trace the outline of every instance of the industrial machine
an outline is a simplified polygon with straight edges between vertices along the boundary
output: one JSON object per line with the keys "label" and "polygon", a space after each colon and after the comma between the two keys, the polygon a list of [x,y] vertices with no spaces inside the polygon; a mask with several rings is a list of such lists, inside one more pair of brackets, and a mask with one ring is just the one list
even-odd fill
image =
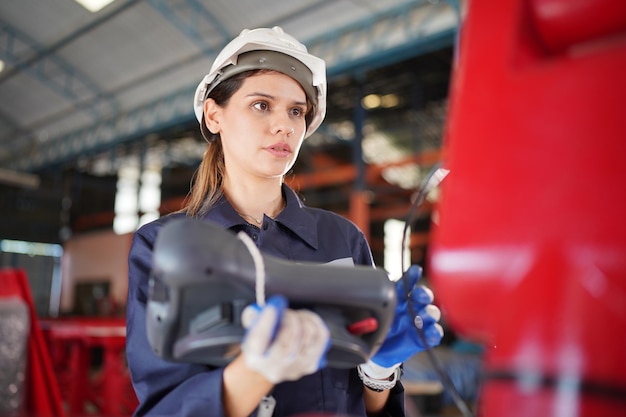
{"label": "industrial machine", "polygon": [[462,336],[485,343],[485,376],[479,400],[480,417],[618,416],[626,413],[626,199],[622,196],[626,180],[624,126],[626,111],[626,3],[622,0],[571,1],[567,0],[469,0],[461,29],[450,95],[444,165],[452,172],[442,185],[439,219],[430,250],[429,269],[435,294],[448,323]]}

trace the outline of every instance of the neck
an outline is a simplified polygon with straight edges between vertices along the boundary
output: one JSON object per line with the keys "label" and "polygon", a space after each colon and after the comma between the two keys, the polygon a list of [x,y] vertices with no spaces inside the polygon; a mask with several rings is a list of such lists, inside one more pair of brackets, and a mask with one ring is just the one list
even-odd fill
{"label": "neck", "polygon": [[224,186],[225,195],[235,210],[243,218],[248,222],[257,226],[261,225],[264,215],[273,218],[280,213],[284,207],[284,202],[282,194],[281,182],[275,181],[263,181],[253,184],[235,184],[225,181]]}

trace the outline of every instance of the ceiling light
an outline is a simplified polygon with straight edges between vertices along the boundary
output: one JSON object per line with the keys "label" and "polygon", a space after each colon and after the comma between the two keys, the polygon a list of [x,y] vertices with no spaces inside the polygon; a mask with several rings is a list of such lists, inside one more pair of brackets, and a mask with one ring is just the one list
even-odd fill
{"label": "ceiling light", "polygon": [[93,13],[95,13],[102,9],[114,1],[115,0],[74,0],[88,10]]}
{"label": "ceiling light", "polygon": [[381,99],[379,95],[375,94],[371,94],[366,96],[362,99],[362,106],[366,109],[373,109],[379,107],[381,103]]}
{"label": "ceiling light", "polygon": [[388,94],[381,97],[381,103],[382,107],[387,108],[397,107],[400,101],[398,96],[394,94]]}
{"label": "ceiling light", "polygon": [[0,72],[2,72],[4,70],[5,64],[3,60],[0,60]]}

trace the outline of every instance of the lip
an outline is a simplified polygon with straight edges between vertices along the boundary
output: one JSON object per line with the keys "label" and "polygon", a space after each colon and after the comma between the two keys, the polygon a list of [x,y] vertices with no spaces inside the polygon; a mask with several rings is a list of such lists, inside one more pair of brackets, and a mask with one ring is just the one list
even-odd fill
{"label": "lip", "polygon": [[279,157],[284,157],[288,156],[292,154],[292,150],[288,143],[280,142],[268,146],[264,148],[267,151],[273,155]]}

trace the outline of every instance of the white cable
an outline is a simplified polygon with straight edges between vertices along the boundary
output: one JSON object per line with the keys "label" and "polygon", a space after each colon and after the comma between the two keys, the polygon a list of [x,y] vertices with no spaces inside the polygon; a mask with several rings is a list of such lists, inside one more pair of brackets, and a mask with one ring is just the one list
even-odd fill
{"label": "white cable", "polygon": [[265,303],[265,269],[262,255],[252,239],[245,232],[241,231],[236,236],[244,243],[252,257],[255,267],[255,288],[256,302],[258,306],[263,306]]}

